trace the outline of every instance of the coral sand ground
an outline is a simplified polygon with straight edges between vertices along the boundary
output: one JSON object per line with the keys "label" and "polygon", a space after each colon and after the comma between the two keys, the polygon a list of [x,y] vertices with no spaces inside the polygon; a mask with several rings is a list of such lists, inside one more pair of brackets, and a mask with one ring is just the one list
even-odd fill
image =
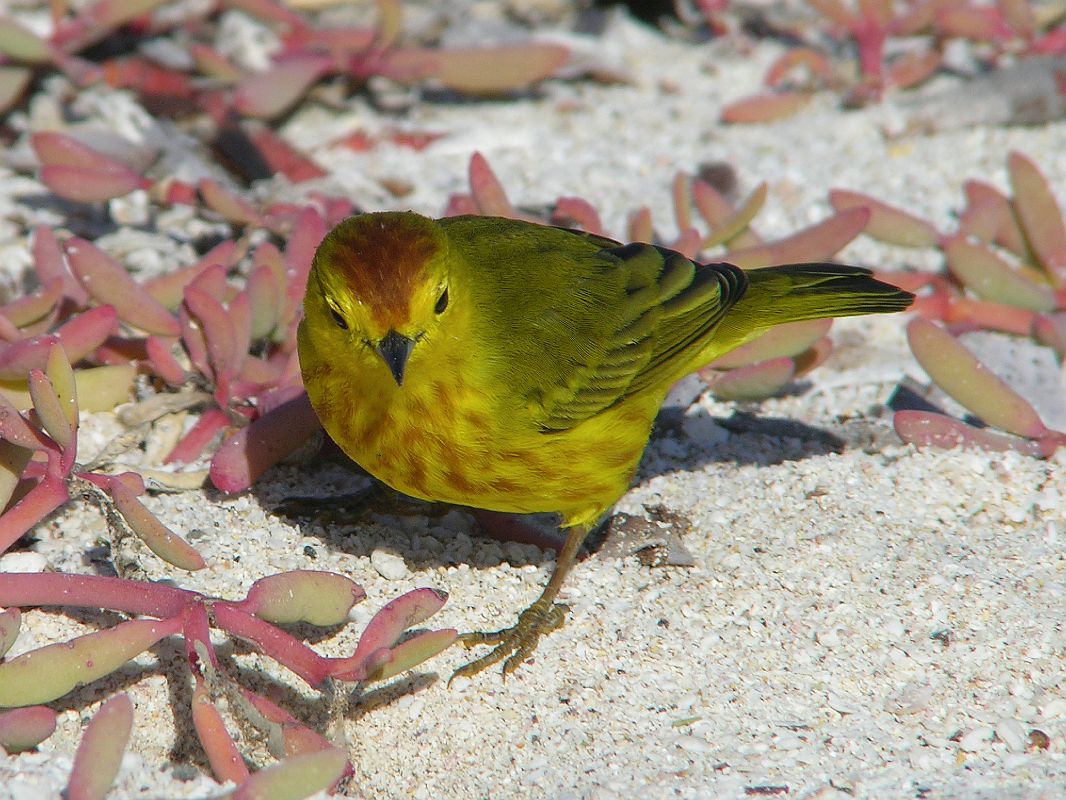
{"label": "coral sand ground", "polygon": [[[465,653],[453,648],[352,711],[347,721],[357,794],[378,798],[568,797],[1047,798],[1066,796],[1066,563],[1061,494],[1063,461],[979,452],[919,451],[899,443],[880,407],[902,375],[924,376],[908,354],[900,317],[838,322],[834,357],[786,396],[743,409],[706,399],[656,436],[621,510],[640,514],[643,504],[662,504],[691,521],[683,540],[696,566],[651,568],[633,558],[599,554],[578,565],[563,593],[572,610],[568,625],[543,641],[534,661],[504,681],[495,671],[445,685]],[[896,136],[904,111],[895,103],[844,113],[829,94],[792,119],[768,125],[724,128],[717,120],[722,103],[756,90],[776,45],[681,44],[619,15],[596,46],[632,79],[627,85],[550,81],[536,97],[491,103],[419,103],[407,112],[403,125],[448,134],[420,153],[384,143],[369,154],[325,149],[321,143],[355,127],[385,127],[394,121],[356,97],[342,110],[310,106],[287,121],[282,133],[331,169],[325,183],[370,208],[408,208],[439,215],[450,192],[465,190],[468,156],[477,149],[488,158],[514,201],[534,206],[562,195],[581,195],[602,210],[608,231],[620,232],[627,210],[649,203],[661,228],[670,227],[669,183],[675,172],[718,160],[734,166],[743,190],[768,181],[769,203],[757,223],[764,233],[781,236],[827,215],[830,187],[865,191],[950,228],[964,179],[978,176],[1004,187],[1006,154],[1016,148],[1034,159],[1057,188],[1066,181],[1066,122],[1034,127],[970,127]],[[292,568],[331,569],[352,576],[370,596],[355,612],[362,621],[381,603],[417,585],[437,586],[451,594],[435,625],[484,630],[508,621],[538,593],[551,562],[538,548],[479,539],[462,512],[439,518],[381,516],[364,525],[299,522],[270,513],[283,496],[350,492],[362,479],[337,466],[280,467],[248,495],[232,498],[192,493],[157,496],[151,506],[175,530],[191,532],[211,566],[182,583],[217,595],[236,595],[261,574]],[[130,692],[136,704],[135,736],[114,797],[204,797],[220,791],[196,770],[187,718],[174,719],[170,704],[186,700],[165,664],[178,656],[163,649],[103,683],[63,699],[58,733],[39,751],[0,763],[0,798],[57,797],[84,717],[118,686]],[[92,509],[75,508],[43,527],[37,548],[57,570],[76,570],[104,525]],[[921,265],[919,255],[861,240],[842,256],[879,269]],[[82,630],[71,617],[34,613],[23,648]],[[324,704],[285,688],[280,699],[321,721]],[[1048,751],[1026,747],[1034,728],[1051,737]],[[106,439],[110,422],[101,414],[84,434]],[[397,200],[381,182],[409,182],[412,192]],[[122,114],[100,103],[100,118],[121,126]],[[825,445],[827,432],[846,441],[841,453]],[[315,646],[342,650],[351,643],[327,640]]]}

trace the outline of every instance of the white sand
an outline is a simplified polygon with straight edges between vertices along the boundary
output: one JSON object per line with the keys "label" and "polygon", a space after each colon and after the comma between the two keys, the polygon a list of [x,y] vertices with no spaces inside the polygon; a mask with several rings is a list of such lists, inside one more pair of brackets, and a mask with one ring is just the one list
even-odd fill
{"label": "white sand", "polygon": [[[568,624],[542,642],[534,661],[504,682],[495,670],[447,687],[444,678],[467,657],[452,649],[350,713],[346,731],[356,772],[353,794],[376,798],[744,798],[1055,798],[1066,796],[1066,566],[1060,490],[1064,462],[978,452],[921,452],[898,443],[879,407],[902,374],[922,375],[905,348],[902,317],[838,322],[834,357],[787,397],[753,405],[756,420],[712,447],[673,430],[653,440],[636,484],[618,509],[640,514],[642,503],[660,503],[692,520],[683,542],[698,562],[693,569],[644,567],[634,558],[591,557],[575,569],[563,595],[573,608]],[[767,235],[783,235],[826,216],[829,188],[864,190],[951,228],[965,178],[980,177],[1005,188],[1005,156],[1015,148],[1034,158],[1057,188],[1066,180],[1066,123],[1034,128],[974,128],[887,141],[880,128],[895,106],[843,113],[828,94],[791,121],[727,129],[716,122],[722,103],[753,91],[778,47],[766,43],[739,54],[726,45],[684,45],[619,20],[604,45],[634,77],[633,86],[549,83],[541,98],[502,103],[415,106],[400,125],[450,134],[422,153],[385,145],[366,155],[320,148],[323,140],[354,126],[387,127],[398,123],[355,98],[345,115],[312,109],[297,115],[285,132],[335,170],[335,183],[368,208],[398,207],[439,214],[449,192],[464,191],[467,159],[475,148],[487,157],[516,203],[535,205],[576,193],[600,208],[610,231],[621,236],[625,211],[649,203],[661,234],[674,235],[668,188],[675,171],[722,159],[736,167],[743,192],[767,180],[771,196],[755,227]],[[222,596],[239,596],[256,577],[288,568],[334,569],[355,578],[369,593],[348,630],[315,646],[340,655],[379,605],[416,586],[436,586],[451,594],[435,625],[477,630],[509,622],[538,593],[551,565],[537,548],[471,538],[466,517],[381,519],[374,524],[326,526],[276,517],[270,509],[287,494],[350,492],[360,481],[340,468],[285,467],[245,496],[160,495],[150,503],[164,521],[194,538],[211,567],[180,578],[145,553],[139,559],[151,575]],[[136,703],[135,739],[114,797],[204,797],[221,791],[178,761],[202,767],[186,714],[187,693],[178,648],[167,644],[117,676],[62,698],[59,731],[35,753],[0,762],[0,798],[57,797],[84,719],[117,688],[129,691]],[[77,507],[40,528],[38,550],[60,571],[87,570],[86,551],[105,528],[95,511]],[[67,616],[31,612],[15,653],[86,630]],[[846,258],[873,266],[934,265],[936,258],[862,241],[846,250]],[[275,677],[281,703],[321,725],[325,706],[287,673]],[[410,574],[387,581],[370,564],[377,548],[402,556]],[[398,202],[375,183],[384,177],[410,181],[415,191]],[[792,436],[759,431],[766,419],[801,422]],[[88,426],[86,454],[105,439],[108,419]],[[1029,752],[1025,741],[1034,728],[1050,736],[1049,751]],[[825,432],[855,440],[842,454],[824,451]],[[707,413],[729,420],[735,407],[705,399]]]}

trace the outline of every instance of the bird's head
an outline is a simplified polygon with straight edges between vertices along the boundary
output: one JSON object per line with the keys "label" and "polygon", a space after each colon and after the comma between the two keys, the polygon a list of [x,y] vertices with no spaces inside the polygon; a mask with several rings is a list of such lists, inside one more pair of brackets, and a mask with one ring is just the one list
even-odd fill
{"label": "bird's head", "polygon": [[[326,343],[346,341],[369,348],[384,362],[397,385],[402,385],[411,351],[424,339],[433,338],[449,305],[448,268],[448,240],[437,222],[412,212],[382,212],[357,215],[338,224],[321,242],[314,258],[305,301],[305,321]],[[344,358],[342,350],[335,357]]]}

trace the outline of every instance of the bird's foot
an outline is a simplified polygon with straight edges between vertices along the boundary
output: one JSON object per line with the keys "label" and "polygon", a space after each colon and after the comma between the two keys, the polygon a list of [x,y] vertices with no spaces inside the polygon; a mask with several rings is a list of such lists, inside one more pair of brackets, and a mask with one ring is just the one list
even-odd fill
{"label": "bird's foot", "polygon": [[470,648],[483,644],[497,645],[491,652],[457,669],[449,679],[449,683],[457,677],[470,677],[505,659],[503,669],[505,676],[515,671],[536,650],[540,637],[562,626],[569,606],[555,603],[542,597],[521,613],[516,624],[512,627],[493,632],[478,632],[463,634],[459,637],[465,647]]}

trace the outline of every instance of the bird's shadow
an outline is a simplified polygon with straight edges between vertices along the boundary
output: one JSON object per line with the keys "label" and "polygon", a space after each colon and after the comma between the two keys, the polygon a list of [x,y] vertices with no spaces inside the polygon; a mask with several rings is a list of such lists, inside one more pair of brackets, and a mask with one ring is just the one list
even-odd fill
{"label": "bird's shadow", "polygon": [[[457,534],[455,506],[410,499],[376,482],[329,442],[312,466],[280,468],[277,481],[259,481],[252,489],[263,506],[297,523],[305,535],[352,555],[367,557],[381,547],[401,556],[408,567],[417,570],[464,563],[476,568],[491,568],[505,562],[515,566],[541,565],[550,558],[542,549],[501,545],[476,547],[457,555],[451,545]],[[729,432],[713,445],[693,441],[685,431],[685,408],[665,407],[659,415],[633,485],[659,475],[688,470],[697,470],[709,464],[770,465],[803,460],[866,445],[885,424],[876,420],[855,420],[838,430],[829,430],[792,419],[755,414],[756,403],[741,404],[729,417],[714,417],[707,421]],[[484,513],[478,516],[472,530],[503,542],[535,543],[541,548],[561,544],[557,515],[509,516],[504,523]],[[427,537],[440,545],[427,548]],[[684,509],[671,509],[683,515]]]}

